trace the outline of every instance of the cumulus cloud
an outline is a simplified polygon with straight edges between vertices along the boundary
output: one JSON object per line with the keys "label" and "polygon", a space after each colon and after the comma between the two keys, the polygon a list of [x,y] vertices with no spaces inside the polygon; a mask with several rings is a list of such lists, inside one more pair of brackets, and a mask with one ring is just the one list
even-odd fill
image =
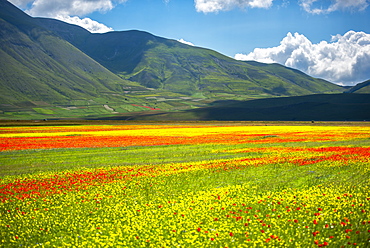
{"label": "cumulus cloud", "polygon": [[113,9],[116,4],[121,3],[128,0],[52,0],[54,1],[46,0],[10,0],[13,4],[21,8],[25,8],[26,13],[32,16],[42,17],[46,17],[58,19],[66,22],[78,25],[92,32],[103,33],[103,32],[112,31],[112,29],[102,24],[88,18],[79,18],[96,11],[105,12]]}
{"label": "cumulus cloud", "polygon": [[177,41],[187,45],[194,46],[194,44],[192,42],[186,41],[185,40],[181,38],[182,39],[177,40]]}
{"label": "cumulus cloud", "polygon": [[[324,0],[300,0],[299,3],[302,8],[307,12],[313,14],[325,14],[330,13],[336,11],[361,11],[366,9],[369,5],[370,1],[368,0],[330,0],[332,1]],[[208,13],[212,12],[227,11],[235,8],[239,8],[243,9],[248,8],[268,8],[272,6],[274,0],[194,0],[195,4],[195,7],[198,12]],[[289,2],[283,0],[282,6],[286,6]],[[170,0],[164,0],[167,2]]]}
{"label": "cumulus cloud", "polygon": [[272,4],[273,0],[195,0],[195,7],[198,12],[210,13],[211,12],[226,11],[235,8],[268,8],[272,6]]}
{"label": "cumulus cloud", "polygon": [[84,28],[92,33],[105,33],[111,31],[113,31],[113,29],[103,24],[93,20],[89,18],[84,18],[82,19],[76,16],[72,17],[68,16],[57,16],[56,19],[72,24],[74,24],[80,26]]}
{"label": "cumulus cloud", "polygon": [[324,0],[300,0],[300,4],[306,12],[308,12],[314,14],[326,14],[331,12],[340,10],[359,11],[365,10],[369,5],[369,0],[334,0],[327,6],[326,4],[330,1]]}
{"label": "cumulus cloud", "polygon": [[31,2],[30,0],[7,0],[16,6],[18,6],[20,8],[24,8],[28,5],[27,4]]}
{"label": "cumulus cloud", "polygon": [[66,16],[75,16],[73,15],[81,16],[97,11],[108,11],[114,8],[115,3],[121,3],[127,0],[115,0],[117,1],[109,0],[52,0],[54,1],[46,0],[9,0],[14,4],[19,7],[30,6],[25,11],[32,16],[45,17],[54,17],[59,15]]}
{"label": "cumulus cloud", "polygon": [[306,37],[302,34],[294,33],[294,35],[290,33],[281,41],[279,46],[270,48],[257,48],[252,52],[248,54],[236,54],[234,59],[243,60],[253,60],[266,63],[278,63],[290,67],[298,69],[312,76],[325,79],[334,83],[345,85],[352,85],[370,79],[370,34],[361,32],[350,31],[343,35],[337,35],[333,36],[330,42],[324,41],[314,44]]}

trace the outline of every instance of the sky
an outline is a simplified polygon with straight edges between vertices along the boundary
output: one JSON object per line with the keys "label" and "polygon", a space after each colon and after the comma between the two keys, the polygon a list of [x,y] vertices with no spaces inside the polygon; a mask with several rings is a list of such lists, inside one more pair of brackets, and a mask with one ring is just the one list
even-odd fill
{"label": "sky", "polygon": [[340,85],[353,85],[370,79],[370,0],[298,0],[294,1],[284,0],[8,0],[12,3],[33,17],[48,17],[79,25],[95,33],[102,33],[112,31],[139,30],[146,31],[155,35],[176,40],[191,45],[208,48],[239,60],[254,60],[266,63],[277,63],[300,70],[314,77],[321,78]]}

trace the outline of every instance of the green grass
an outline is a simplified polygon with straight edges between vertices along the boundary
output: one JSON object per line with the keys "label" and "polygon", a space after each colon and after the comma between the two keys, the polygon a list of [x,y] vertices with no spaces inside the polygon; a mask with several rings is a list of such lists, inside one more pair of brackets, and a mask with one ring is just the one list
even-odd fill
{"label": "green grass", "polygon": [[39,108],[34,108],[32,109],[38,113],[46,115],[50,115],[55,114],[55,112],[49,109]]}
{"label": "green grass", "polygon": [[[138,147],[116,148],[89,148],[67,149],[34,150],[12,151],[4,152],[0,158],[0,176],[28,173],[34,173],[44,171],[57,171],[82,167],[90,167],[94,168],[104,166],[118,166],[135,165],[152,164],[173,163],[197,161],[203,161],[217,159],[226,159],[244,156],[243,154],[220,154],[212,152],[215,149],[225,148],[223,145],[172,145],[170,146]],[[231,146],[234,148],[244,147],[243,146]]]}

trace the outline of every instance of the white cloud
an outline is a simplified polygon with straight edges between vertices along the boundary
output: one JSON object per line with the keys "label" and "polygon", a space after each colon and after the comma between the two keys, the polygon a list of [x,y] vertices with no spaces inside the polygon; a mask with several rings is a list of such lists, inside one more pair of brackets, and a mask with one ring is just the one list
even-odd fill
{"label": "white cloud", "polygon": [[111,31],[113,31],[113,29],[103,24],[96,21],[92,20],[89,18],[84,18],[82,19],[76,16],[72,17],[68,16],[57,16],[56,19],[72,24],[74,24],[80,26],[84,28],[92,33],[105,33]]}
{"label": "white cloud", "polygon": [[185,40],[181,38],[182,39],[177,40],[177,41],[187,45],[194,46],[194,44],[192,42],[186,41]]}
{"label": "white cloud", "polygon": [[29,6],[29,8],[25,11],[32,16],[45,17],[54,17],[59,15],[66,16],[75,16],[73,15],[81,16],[97,11],[102,11],[100,12],[108,11],[114,8],[115,3],[125,2],[127,0],[52,0],[54,1],[46,0],[10,0],[14,5],[21,7]]}
{"label": "white cloud", "polygon": [[314,14],[325,14],[336,11],[342,10],[357,11],[361,11],[366,9],[369,5],[369,0],[334,0],[330,2],[332,3],[327,6],[329,1],[325,0],[301,0],[300,4],[306,12]]}
{"label": "white cloud", "polygon": [[322,78],[338,84],[351,85],[370,79],[370,34],[362,32],[349,31],[346,34],[333,36],[330,42],[324,41],[314,44],[307,38],[304,35],[296,33],[293,35],[290,33],[281,41],[279,46],[270,48],[257,48],[252,52],[248,54],[236,54],[234,59],[243,60],[253,60],[266,63],[278,63],[290,67],[298,69],[312,76]]}
{"label": "white cloud", "polygon": [[20,8],[24,8],[28,5],[27,4],[31,2],[30,0],[7,0],[16,6],[18,6]]}
{"label": "white cloud", "polygon": [[194,0],[196,9],[199,12],[209,13],[211,12],[226,11],[235,8],[267,8],[271,7],[274,0]]}
{"label": "white cloud", "polygon": [[78,25],[94,33],[102,33],[110,31],[113,31],[113,29],[105,25],[93,20],[89,18],[80,18],[80,17],[96,11],[104,12],[110,10],[114,8],[115,4],[120,3],[127,1],[128,0],[51,0],[11,0],[9,1],[21,8],[26,8],[25,12],[31,16],[55,18],[63,21],[69,23]]}
{"label": "white cloud", "polygon": [[[303,9],[307,12],[314,14],[323,14],[341,10],[344,11],[348,10],[351,11],[361,11],[366,9],[370,5],[370,0],[330,0],[332,1],[324,0],[300,0],[299,3]],[[210,13],[211,12],[227,11],[235,8],[239,8],[243,9],[248,8],[268,8],[272,6],[274,0],[194,0],[195,4],[195,7],[198,12]],[[290,2],[283,0],[282,7],[286,6]],[[170,0],[164,0],[167,2]]]}

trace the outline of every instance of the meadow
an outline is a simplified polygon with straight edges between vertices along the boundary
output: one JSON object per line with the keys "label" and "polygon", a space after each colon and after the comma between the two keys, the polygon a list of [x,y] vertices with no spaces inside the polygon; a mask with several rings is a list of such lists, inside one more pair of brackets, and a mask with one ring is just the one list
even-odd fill
{"label": "meadow", "polygon": [[124,124],[39,126],[0,126],[0,247],[324,247],[370,247],[370,126],[359,122],[354,125],[321,125],[317,123],[286,124],[216,123],[128,123]]}

